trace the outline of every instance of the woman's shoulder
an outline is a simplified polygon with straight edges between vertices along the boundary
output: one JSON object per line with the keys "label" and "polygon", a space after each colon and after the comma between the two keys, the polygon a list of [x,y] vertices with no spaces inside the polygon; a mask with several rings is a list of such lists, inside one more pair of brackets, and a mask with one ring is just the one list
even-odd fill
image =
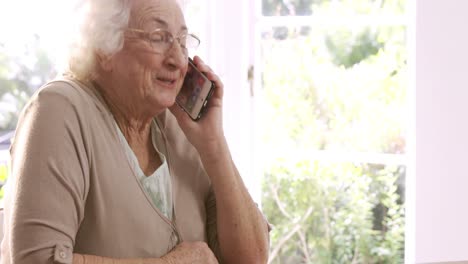
{"label": "woman's shoulder", "polygon": [[100,112],[108,112],[107,109],[102,101],[90,85],[71,78],[63,77],[59,77],[46,83],[35,92],[30,98],[23,111],[27,111],[32,107],[40,105],[47,105],[47,108],[41,108],[46,111],[54,111],[51,109],[64,108],[74,109],[74,112],[79,115],[93,115]]}
{"label": "woman's shoulder", "polygon": [[30,99],[23,109],[19,117],[13,142],[17,146],[18,138],[27,139],[35,135],[35,141],[50,141],[57,145],[58,140],[63,140],[67,138],[73,138],[77,140],[81,138],[88,138],[95,135],[92,131],[100,133],[112,126],[107,121],[107,114],[101,114],[95,98],[86,91],[82,84],[66,79],[55,79],[41,86]]}
{"label": "woman's shoulder", "polygon": [[22,110],[17,123],[17,129],[21,129],[25,123],[34,122],[38,122],[46,126],[51,127],[55,125],[61,124],[65,126],[73,126],[74,129],[79,129],[80,126],[89,126],[93,124],[104,124],[103,119],[107,116],[107,112],[100,101],[85,90],[88,89],[82,84],[69,79],[55,79],[41,86],[31,97]]}
{"label": "woman's shoulder", "polygon": [[51,100],[64,101],[75,106],[85,105],[90,103],[94,103],[98,98],[93,98],[92,94],[88,91],[91,87],[87,87],[86,84],[77,81],[69,78],[57,78],[48,82],[38,89],[31,99],[32,101],[37,100],[46,99]]}

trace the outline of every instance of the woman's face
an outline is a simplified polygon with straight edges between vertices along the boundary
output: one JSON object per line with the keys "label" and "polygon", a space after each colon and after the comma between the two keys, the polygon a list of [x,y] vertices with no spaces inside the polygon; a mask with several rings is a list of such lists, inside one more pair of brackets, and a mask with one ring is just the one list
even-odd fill
{"label": "woman's face", "polygon": [[[154,50],[153,46],[141,35],[135,34],[133,38],[126,37],[123,49],[111,58],[112,69],[111,76],[113,85],[112,92],[131,105],[138,108],[142,107],[143,111],[151,115],[158,113],[174,104],[176,96],[182,85],[185,74],[187,70],[188,58],[176,40],[166,52]],[[168,31],[175,37],[187,32],[183,15],[175,0],[134,0],[132,4],[132,9],[129,24],[129,28],[150,32],[156,29],[162,29]]]}

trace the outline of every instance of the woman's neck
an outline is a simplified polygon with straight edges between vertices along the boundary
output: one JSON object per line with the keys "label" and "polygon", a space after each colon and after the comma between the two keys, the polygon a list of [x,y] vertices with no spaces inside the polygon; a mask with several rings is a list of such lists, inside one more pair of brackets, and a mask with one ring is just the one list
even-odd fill
{"label": "woman's neck", "polygon": [[125,138],[128,144],[137,158],[140,167],[145,175],[150,176],[162,163],[152,143],[151,136],[151,125],[153,118],[153,116],[141,114],[144,111],[138,111],[138,104],[132,104],[117,95],[110,90],[103,89],[102,86],[97,83],[94,85],[107,105],[109,110],[112,114],[117,124]]}
{"label": "woman's neck", "polygon": [[147,114],[144,110],[142,104],[134,103],[130,100],[121,96],[114,92],[112,88],[106,87],[97,81],[93,82],[94,87],[100,94],[120,129],[130,145],[144,139],[144,143],[148,140],[153,116]]}

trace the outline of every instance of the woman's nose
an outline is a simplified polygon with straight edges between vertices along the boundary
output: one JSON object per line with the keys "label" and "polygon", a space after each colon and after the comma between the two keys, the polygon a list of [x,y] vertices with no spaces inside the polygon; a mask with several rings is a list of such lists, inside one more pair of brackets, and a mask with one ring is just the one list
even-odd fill
{"label": "woman's nose", "polygon": [[188,56],[186,50],[182,47],[178,41],[173,41],[172,45],[168,51],[167,50],[166,58],[167,62],[173,66],[178,68],[183,66],[187,64]]}

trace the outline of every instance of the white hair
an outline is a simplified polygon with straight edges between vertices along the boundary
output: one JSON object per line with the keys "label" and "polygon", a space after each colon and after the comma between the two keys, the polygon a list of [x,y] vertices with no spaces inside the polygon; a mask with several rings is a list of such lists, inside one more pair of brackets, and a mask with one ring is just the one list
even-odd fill
{"label": "white hair", "polygon": [[131,9],[131,0],[83,0],[79,2],[78,12],[79,18],[76,22],[74,38],[72,39],[68,61],[70,73],[76,78],[85,81],[94,80],[97,75],[97,63],[96,52],[105,55],[113,55],[122,49],[124,41],[124,31],[127,27],[129,22]]}

